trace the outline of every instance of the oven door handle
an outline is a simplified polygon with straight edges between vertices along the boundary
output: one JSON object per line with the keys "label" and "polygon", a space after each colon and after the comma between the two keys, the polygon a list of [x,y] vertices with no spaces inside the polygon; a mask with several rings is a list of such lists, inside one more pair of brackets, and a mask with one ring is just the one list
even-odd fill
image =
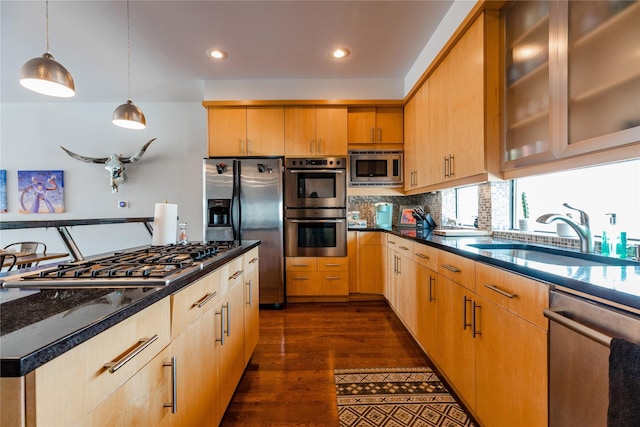
{"label": "oven door handle", "polygon": [[340,174],[344,173],[344,170],[338,169],[337,170],[329,169],[289,169],[289,172],[293,174],[308,173],[327,173]]}
{"label": "oven door handle", "polygon": [[341,219],[317,219],[319,220],[310,219],[306,220],[290,219],[289,221],[292,223],[342,223],[345,221]]}

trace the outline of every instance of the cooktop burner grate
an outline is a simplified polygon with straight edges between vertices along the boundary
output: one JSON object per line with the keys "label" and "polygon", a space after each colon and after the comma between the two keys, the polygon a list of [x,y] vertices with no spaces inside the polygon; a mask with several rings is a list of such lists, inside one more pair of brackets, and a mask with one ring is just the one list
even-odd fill
{"label": "cooktop burner grate", "polygon": [[[85,284],[91,286],[160,286],[168,284],[195,269],[200,269],[222,251],[228,250],[232,246],[216,243],[192,243],[185,245],[152,246],[137,250],[117,252],[107,256],[93,259],[60,264],[54,267],[22,276],[19,280],[23,283],[28,282],[38,287],[79,287]],[[7,282],[3,286],[14,287]]]}

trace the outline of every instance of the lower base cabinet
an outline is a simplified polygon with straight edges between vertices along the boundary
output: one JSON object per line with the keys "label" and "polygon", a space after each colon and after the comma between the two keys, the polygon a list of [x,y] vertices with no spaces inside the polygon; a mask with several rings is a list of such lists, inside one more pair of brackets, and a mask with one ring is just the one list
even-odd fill
{"label": "lower base cabinet", "polygon": [[[140,371],[93,411],[84,419],[76,425],[90,427],[137,426],[163,426],[176,425],[173,421],[172,408],[174,404],[172,393],[172,383],[174,379],[172,372],[173,367],[170,348],[166,348],[147,364]],[[44,425],[48,425],[45,421]]]}
{"label": "lower base cabinet", "polygon": [[[2,379],[2,424],[21,427],[62,426],[110,427],[115,426],[215,426],[219,423],[258,341],[259,291],[258,252],[255,248],[166,298],[161,300],[22,377]],[[6,406],[7,402],[16,403],[9,411]]]}
{"label": "lower base cabinet", "polygon": [[286,257],[286,286],[287,298],[289,302],[304,301],[338,300],[346,301],[349,293],[349,265],[347,257]]}
{"label": "lower base cabinet", "polygon": [[[543,315],[543,309],[548,306],[549,285],[508,271],[410,241],[405,242],[394,236],[395,243],[389,247],[387,268],[390,273],[385,296],[404,324],[449,383],[463,403],[482,425],[494,427],[533,426],[547,426],[548,409],[547,377],[548,373],[547,349],[548,321]],[[403,254],[401,248],[413,246],[413,261]]]}

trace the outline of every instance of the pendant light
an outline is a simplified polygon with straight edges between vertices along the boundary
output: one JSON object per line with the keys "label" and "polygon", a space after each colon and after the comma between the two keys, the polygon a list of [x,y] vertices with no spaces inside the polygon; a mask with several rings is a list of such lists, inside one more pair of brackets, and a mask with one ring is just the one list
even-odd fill
{"label": "pendant light", "polygon": [[144,129],[146,126],[146,119],[141,109],[135,105],[131,99],[131,53],[130,30],[130,13],[129,0],[127,0],[127,26],[128,48],[128,92],[129,96],[127,102],[117,107],[113,114],[113,123],[118,126],[130,129]]}
{"label": "pendant light", "polygon": [[75,88],[73,78],[66,68],[56,61],[51,54],[49,50],[49,27],[48,0],[46,0],[46,52],[40,57],[34,58],[28,61],[22,66],[20,74],[20,83],[25,87],[35,92],[51,96],[60,97],[71,97],[75,95]]}

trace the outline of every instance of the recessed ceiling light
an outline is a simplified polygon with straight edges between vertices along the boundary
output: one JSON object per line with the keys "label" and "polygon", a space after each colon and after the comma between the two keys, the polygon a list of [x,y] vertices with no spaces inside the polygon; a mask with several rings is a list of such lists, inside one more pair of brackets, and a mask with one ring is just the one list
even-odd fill
{"label": "recessed ceiling light", "polygon": [[228,56],[226,52],[220,49],[211,49],[207,50],[207,55],[215,59],[224,59]]}
{"label": "recessed ceiling light", "polygon": [[348,49],[344,48],[338,48],[333,51],[332,56],[336,59],[343,59],[349,56],[350,55],[350,51]]}

